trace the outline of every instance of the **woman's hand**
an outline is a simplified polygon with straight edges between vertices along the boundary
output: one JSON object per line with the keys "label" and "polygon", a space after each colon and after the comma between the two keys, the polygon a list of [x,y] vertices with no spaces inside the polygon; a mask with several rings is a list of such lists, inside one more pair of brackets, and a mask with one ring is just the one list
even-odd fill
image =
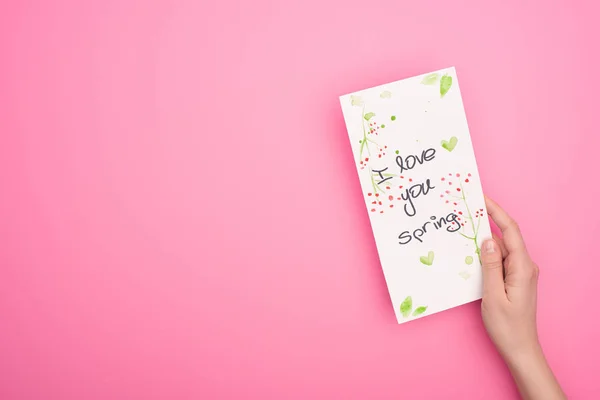
{"label": "woman's hand", "polygon": [[566,398],[547,363],[538,340],[536,320],[538,268],[529,255],[517,224],[503,209],[490,199],[486,197],[486,204],[489,215],[502,232],[502,239],[496,236],[492,239],[485,241],[481,249],[481,255],[483,267],[483,288],[482,315],[484,324],[491,339],[509,367],[523,398],[549,400]]}

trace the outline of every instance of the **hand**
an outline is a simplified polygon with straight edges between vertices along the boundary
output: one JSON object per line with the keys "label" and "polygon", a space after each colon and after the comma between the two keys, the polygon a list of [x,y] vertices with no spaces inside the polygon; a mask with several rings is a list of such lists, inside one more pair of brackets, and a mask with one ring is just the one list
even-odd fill
{"label": "hand", "polygon": [[518,226],[506,212],[492,200],[486,197],[486,207],[491,218],[502,231],[502,239],[496,236],[484,242],[481,249],[483,278],[482,318],[488,334],[510,369],[524,399],[562,399],[566,398],[548,366],[539,343],[536,322],[538,267],[530,258]]}
{"label": "hand", "polygon": [[502,240],[494,235],[494,239],[485,241],[481,249],[484,278],[484,291],[482,305],[482,315],[484,323],[490,337],[503,357],[510,360],[521,354],[536,351],[539,346],[536,321],[537,285],[539,269],[529,256],[517,224],[494,202],[486,197],[486,204],[489,215],[502,231]]}

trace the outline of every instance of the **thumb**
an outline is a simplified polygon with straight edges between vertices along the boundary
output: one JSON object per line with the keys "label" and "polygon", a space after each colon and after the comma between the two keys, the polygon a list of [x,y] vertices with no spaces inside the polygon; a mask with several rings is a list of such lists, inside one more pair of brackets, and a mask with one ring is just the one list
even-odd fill
{"label": "thumb", "polygon": [[483,287],[484,295],[489,294],[495,296],[501,295],[505,296],[505,291],[503,275],[503,262],[502,253],[500,247],[492,238],[484,242],[481,249],[481,255],[483,279]]}

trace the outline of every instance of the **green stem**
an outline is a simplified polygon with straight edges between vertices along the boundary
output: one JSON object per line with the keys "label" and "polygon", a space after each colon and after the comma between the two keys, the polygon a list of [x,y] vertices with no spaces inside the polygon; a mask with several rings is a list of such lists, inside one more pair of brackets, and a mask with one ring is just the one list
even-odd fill
{"label": "green stem", "polygon": [[365,146],[370,157],[371,156],[370,149],[368,143],[369,141],[377,146],[379,145],[374,141],[373,140],[368,138],[366,132],[364,123],[365,109],[364,104],[363,106],[361,116],[361,124],[363,132],[363,138],[361,144],[359,158],[359,160],[362,160],[362,156]]}
{"label": "green stem", "polygon": [[475,227],[470,209],[466,200],[464,189],[459,179],[459,183],[461,190],[462,198],[465,205],[466,210],[468,214],[473,231],[473,237],[472,239],[475,245],[476,249],[476,253],[478,257],[480,263],[481,265],[481,252],[479,247],[477,239],[479,224],[477,230]]}

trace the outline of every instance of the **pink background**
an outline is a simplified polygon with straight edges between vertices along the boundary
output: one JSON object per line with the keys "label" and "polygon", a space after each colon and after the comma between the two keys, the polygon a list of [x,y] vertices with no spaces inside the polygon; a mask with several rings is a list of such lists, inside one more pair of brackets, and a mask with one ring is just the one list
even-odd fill
{"label": "pink background", "polygon": [[575,399],[599,398],[598,245],[599,101],[598,10],[592,1],[368,1],[311,0],[195,1],[7,1],[0,14],[0,399],[505,399],[517,396],[508,372],[483,331],[478,302],[400,326],[396,324],[378,260],[338,101],[341,94],[453,65],[457,68],[484,188],[520,222],[531,253],[541,267],[539,322],[541,339],[550,362],[568,394]]}

